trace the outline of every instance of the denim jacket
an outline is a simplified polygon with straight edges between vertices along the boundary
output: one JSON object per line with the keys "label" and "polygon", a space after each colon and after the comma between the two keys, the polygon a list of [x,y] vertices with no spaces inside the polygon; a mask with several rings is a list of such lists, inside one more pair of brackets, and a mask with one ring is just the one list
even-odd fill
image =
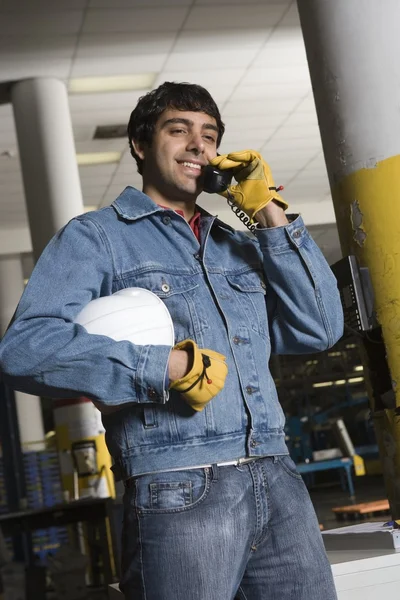
{"label": "denim jacket", "polygon": [[[271,353],[297,354],[326,350],[342,336],[343,316],[336,281],[328,265],[299,217],[286,226],[257,230],[254,237],[238,232],[204,211],[201,219],[199,243],[185,219],[174,211],[157,206],[143,193],[128,186],[111,206],[74,218],[51,240],[38,261],[19,304],[15,319],[0,345],[0,367],[4,381],[14,389],[43,396],[59,398],[84,395],[108,406],[120,405],[120,410],[103,416],[108,448],[113,458],[116,477],[124,479],[141,473],[216,463],[247,457],[286,454],[283,413],[268,365]],[[171,347],[150,345],[137,346],[127,341],[116,342],[105,336],[88,334],[82,326],[73,323],[75,317],[88,302],[127,287],[141,287],[152,291],[166,303],[174,324],[176,342],[190,337],[202,348],[210,348],[226,356],[229,371],[224,389],[200,412],[193,411],[176,392],[164,389]]]}

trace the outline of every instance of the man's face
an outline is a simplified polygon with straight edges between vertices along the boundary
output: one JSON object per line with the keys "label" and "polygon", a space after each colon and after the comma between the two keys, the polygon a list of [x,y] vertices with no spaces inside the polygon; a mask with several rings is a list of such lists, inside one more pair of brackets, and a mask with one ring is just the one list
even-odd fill
{"label": "man's face", "polygon": [[194,201],[202,190],[203,169],[217,154],[218,127],[214,118],[202,112],[183,111],[168,109],[161,114],[156,125],[151,146],[143,148],[144,165],[143,176],[145,184],[153,186],[166,198],[171,200],[188,201]]}

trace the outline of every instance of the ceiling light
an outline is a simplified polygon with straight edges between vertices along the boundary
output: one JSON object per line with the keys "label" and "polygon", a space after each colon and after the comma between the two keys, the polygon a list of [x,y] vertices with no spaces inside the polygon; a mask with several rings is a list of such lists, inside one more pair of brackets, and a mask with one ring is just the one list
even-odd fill
{"label": "ceiling light", "polygon": [[87,77],[70,79],[68,87],[70,94],[81,94],[107,92],[114,92],[140,90],[147,90],[153,87],[157,74],[155,73],[143,73],[139,74],[99,77]]}
{"label": "ceiling light", "polygon": [[317,388],[328,387],[333,385],[333,382],[331,381],[326,382],[314,383],[312,387]]}
{"label": "ceiling light", "polygon": [[364,369],[363,365],[358,365],[354,367],[354,371],[363,371]]}
{"label": "ceiling light", "polygon": [[346,382],[346,380],[344,379],[340,380],[336,380],[335,382],[335,385],[344,385]]}
{"label": "ceiling light", "polygon": [[114,163],[119,163],[121,158],[122,152],[96,152],[94,153],[84,153],[76,154],[77,162],[78,166],[83,166]]}
{"label": "ceiling light", "polygon": [[353,377],[355,378],[350,378],[348,379],[348,383],[352,384],[353,383],[360,383],[364,381],[364,377]]}

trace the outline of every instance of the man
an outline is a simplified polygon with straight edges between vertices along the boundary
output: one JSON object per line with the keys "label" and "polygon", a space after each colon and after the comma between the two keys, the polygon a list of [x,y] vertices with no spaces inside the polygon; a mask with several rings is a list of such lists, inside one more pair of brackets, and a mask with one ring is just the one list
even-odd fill
{"label": "man", "polygon": [[[225,129],[217,107],[206,89],[190,84],[165,83],[139,100],[128,125],[130,147],[143,179],[143,193],[128,186],[111,206],[73,219],[49,244],[38,262],[19,305],[16,318],[0,346],[0,359],[5,381],[16,389],[52,397],[87,395],[102,409],[108,447],[113,457],[115,475],[125,481],[122,572],[121,587],[127,600],[326,600],[336,599],[332,576],[308,493],[289,456],[284,439],[284,417],[268,366],[270,352],[290,354],[326,350],[342,336],[343,319],[335,278],[299,217],[285,217],[285,202],[276,189],[268,166],[254,150],[217,157],[217,149]],[[147,288],[163,299],[173,319],[177,346],[137,346],[88,333],[73,321],[78,312],[91,300],[130,286]],[[258,225],[254,237],[236,231],[196,206],[205,167],[210,162],[222,169],[233,168],[238,183],[229,187],[229,194]]]}

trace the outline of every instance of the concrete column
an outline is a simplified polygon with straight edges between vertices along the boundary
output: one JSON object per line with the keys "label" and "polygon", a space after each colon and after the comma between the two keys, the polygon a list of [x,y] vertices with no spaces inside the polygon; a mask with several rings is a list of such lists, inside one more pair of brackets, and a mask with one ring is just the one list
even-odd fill
{"label": "concrete column", "polygon": [[[15,392],[15,397],[19,428],[20,438],[23,452],[43,450],[45,446],[44,441],[45,436],[43,422],[40,397],[25,394],[21,392]],[[13,315],[23,291],[23,276],[22,267],[19,255],[9,255],[11,256],[0,257],[0,337],[4,334]]]}
{"label": "concrete column", "polygon": [[34,253],[36,260],[52,236],[72,218],[84,212],[81,189],[66,88],[63,82],[55,79],[43,79],[24,80],[13,85],[11,91],[11,99],[14,113],[26,200]]}
{"label": "concrete column", "polygon": [[[388,387],[392,389],[382,390],[379,380],[384,378],[384,368],[380,377],[370,378],[370,396],[386,483],[393,516],[400,519],[400,210],[400,37],[398,27],[400,20],[400,4],[398,0],[334,0],[297,0],[307,54],[321,134],[343,254],[356,254],[361,265],[369,267],[374,290],[376,314],[382,329],[383,343],[373,345],[376,361],[368,361],[370,367],[386,360],[389,368]],[[392,405],[386,401],[392,391]]]}

